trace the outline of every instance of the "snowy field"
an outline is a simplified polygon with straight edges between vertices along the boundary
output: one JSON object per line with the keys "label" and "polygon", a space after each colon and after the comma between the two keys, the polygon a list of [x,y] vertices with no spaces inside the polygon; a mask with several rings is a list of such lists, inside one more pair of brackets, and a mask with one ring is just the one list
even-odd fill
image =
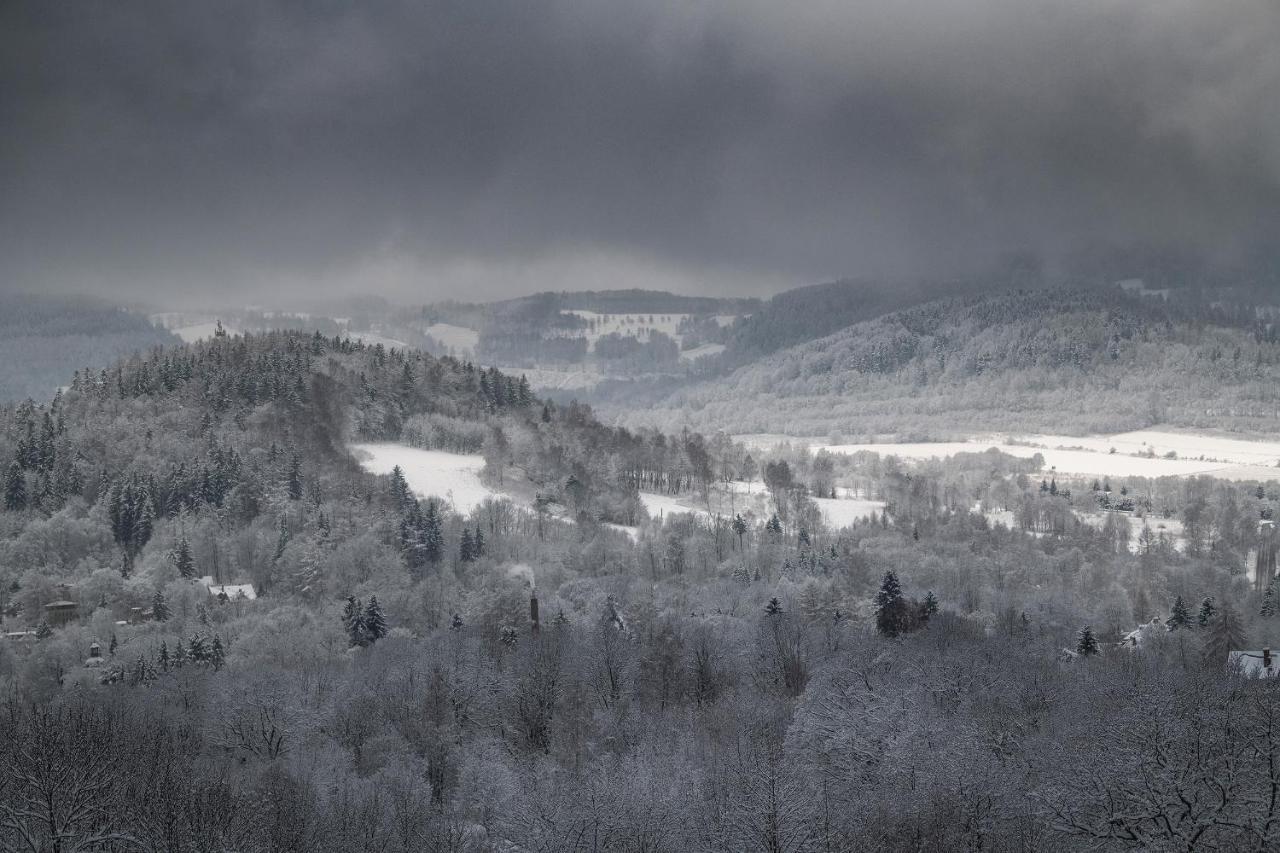
{"label": "snowy field", "polygon": [[1053,448],[1077,448],[1100,453],[1108,453],[1113,447],[1117,454],[1131,455],[1139,454],[1163,457],[1172,451],[1180,459],[1213,461],[1243,465],[1257,465],[1273,468],[1280,459],[1280,441],[1256,441],[1188,433],[1142,430],[1105,436],[1092,436],[1082,437],[1055,435],[1038,435],[1018,436],[1015,440]]}
{"label": "snowy field", "polygon": [[[171,332],[187,343],[192,343],[200,340],[213,339],[217,327],[217,321],[206,322],[170,329]],[[233,336],[239,334],[238,330],[224,325],[224,329],[228,335]]]}
{"label": "snowy field", "polygon": [[[1087,476],[1178,477],[1205,475],[1231,480],[1280,480],[1280,442],[1246,440],[1189,433],[1136,431],[1111,435],[1085,436],[1036,435],[1018,436],[984,436],[953,442],[831,444],[821,440],[790,439],[774,435],[738,436],[748,446],[764,449],[785,441],[807,444],[813,452],[823,448],[832,453],[849,454],[864,451],[911,460],[949,457],[955,454],[981,452],[992,447],[1023,459],[1039,454],[1044,458],[1044,471]],[[1177,458],[1165,458],[1171,452]]]}
{"label": "snowy field", "polygon": [[[825,524],[834,529],[839,529],[866,518],[873,512],[880,513],[884,507],[884,502],[879,501],[843,497],[839,498],[812,498],[822,513]],[[682,513],[693,513],[701,517],[711,516],[704,507],[694,505],[697,499],[691,495],[677,497],[652,493],[642,492],[639,497],[652,518]],[[736,496],[756,499],[758,505],[751,507],[745,502],[738,502],[738,512],[752,507],[758,512],[770,511],[766,500],[767,494],[762,481],[744,482],[735,481],[730,484],[730,489]],[[725,517],[732,513],[721,492],[713,495],[713,501]]]}
{"label": "snowy field", "polygon": [[440,451],[425,450],[394,443],[362,443],[349,446],[364,469],[376,474],[388,474],[398,465],[402,470],[410,488],[421,497],[439,497],[450,503],[456,511],[466,515],[488,498],[500,498],[504,495],[487,487],[480,479],[480,472],[485,463],[481,455],[452,454]]}
{"label": "snowy field", "polygon": [[[1149,527],[1154,536],[1163,535],[1170,539],[1175,550],[1184,551],[1186,545],[1183,524],[1180,520],[1151,517],[1144,518],[1128,513],[1113,513],[1118,520],[1128,523],[1130,530],[1128,546],[1131,553],[1140,553],[1143,547],[1139,539],[1145,526]],[[1109,513],[1092,514],[1075,513],[1083,523],[1100,530],[1106,523]]]}
{"label": "snowy field", "polygon": [[[209,315],[186,315],[175,312],[151,314],[148,319],[151,323],[166,329],[186,343],[191,343],[213,337],[217,327],[218,319]],[[224,324],[224,328],[228,335],[239,334],[238,330]]]}
{"label": "snowy field", "polygon": [[581,369],[559,370],[551,368],[530,368],[499,366],[498,368],[502,373],[516,377],[524,375],[529,382],[532,389],[536,391],[554,390],[571,391],[593,388],[605,380],[604,374],[590,369]]}
{"label": "snowy field", "polygon": [[655,519],[665,516],[692,513],[699,516],[708,516],[707,510],[683,504],[680,499],[674,496],[645,492],[641,492],[639,497],[651,517]]}
{"label": "snowy field", "polygon": [[606,335],[615,333],[624,336],[634,337],[641,341],[647,341],[652,331],[659,331],[674,338],[678,342],[681,338],[677,331],[680,324],[689,314],[605,314],[582,310],[565,310],[563,314],[576,316],[595,324],[593,328],[568,333],[569,336],[587,338],[588,348],[593,350],[597,340]]}
{"label": "snowy field", "polygon": [[693,361],[707,356],[719,354],[725,350],[725,344],[707,343],[691,349],[681,351],[679,358],[686,361]]}
{"label": "snowy field", "polygon": [[478,344],[479,332],[473,329],[444,323],[436,323],[425,328],[423,332],[443,345],[460,353],[465,352],[473,352]]}
{"label": "snowy field", "polygon": [[828,526],[834,529],[842,528],[867,518],[873,512],[879,514],[885,506],[884,502],[871,500],[835,498],[812,498],[823,514],[824,520]]}
{"label": "snowy field", "polygon": [[347,336],[354,340],[361,340],[367,346],[376,346],[380,344],[385,348],[404,349],[408,349],[408,344],[397,339],[386,337],[371,331],[351,331]]}

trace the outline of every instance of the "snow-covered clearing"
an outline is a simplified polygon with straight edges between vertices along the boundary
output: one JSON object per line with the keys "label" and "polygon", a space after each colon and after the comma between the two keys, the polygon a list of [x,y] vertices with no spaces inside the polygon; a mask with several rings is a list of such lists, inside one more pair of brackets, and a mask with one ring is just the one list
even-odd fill
{"label": "snow-covered clearing", "polygon": [[647,492],[641,492],[639,497],[651,517],[655,518],[670,515],[691,513],[700,516],[705,517],[709,515],[706,510],[684,504],[680,499],[674,496]]}
{"label": "snow-covered clearing", "polygon": [[353,339],[359,339],[367,346],[376,346],[380,344],[385,348],[408,349],[408,344],[397,339],[386,337],[371,331],[361,331],[359,332],[349,332],[348,336]]}
{"label": "snow-covered clearing", "polygon": [[481,455],[456,454],[415,448],[393,443],[362,443],[351,445],[351,449],[363,468],[375,474],[389,474],[398,464],[410,488],[419,496],[444,498],[459,513],[468,514],[488,498],[501,498],[506,496],[486,486],[480,479],[480,472],[485,464]]}
{"label": "snow-covered clearing", "polygon": [[592,388],[604,381],[607,377],[598,371],[587,369],[572,369],[560,370],[552,368],[531,368],[498,366],[502,373],[512,376],[525,376],[535,391],[554,390],[571,391]]}
{"label": "snow-covered clearing", "polygon": [[1131,553],[1141,553],[1143,546],[1139,540],[1144,526],[1149,527],[1154,537],[1166,536],[1176,551],[1183,551],[1186,545],[1183,524],[1180,520],[1154,517],[1140,517],[1133,514],[1120,512],[1104,513],[1076,513],[1077,517],[1085,524],[1098,529],[1104,528],[1109,515],[1113,516],[1120,522],[1129,524],[1130,530],[1128,546]]}
{"label": "snow-covered clearing", "polygon": [[608,522],[604,522],[603,526],[615,531],[625,533],[634,541],[638,540],[639,536],[639,531],[637,527]]}
{"label": "snow-covered clearing", "polygon": [[[421,497],[436,497],[444,499],[458,512],[468,514],[488,498],[510,497],[484,484],[479,475],[485,464],[482,456],[420,449],[394,443],[357,443],[349,447],[364,470],[377,474],[389,474],[398,464],[411,489]],[[884,502],[849,498],[815,499],[827,524],[834,528],[841,528],[882,510]],[[704,519],[712,516],[693,494],[676,496],[641,491],[639,497],[651,517],[655,519],[681,514],[692,514]],[[760,481],[749,483],[734,482],[731,486],[735,494],[765,500],[767,495]],[[637,537],[637,529],[621,525],[607,524],[610,528],[625,532],[633,538]],[[745,504],[740,504],[740,511],[747,508]]]}
{"label": "snow-covered clearing", "polygon": [[598,338],[612,333],[634,337],[643,342],[648,340],[651,333],[658,330],[680,342],[681,336],[677,330],[688,314],[605,314],[582,310],[565,310],[563,314],[574,315],[588,321],[591,326],[587,329],[565,332],[566,336],[587,338],[588,348],[593,349]]}
{"label": "snow-covered clearing", "polygon": [[1011,455],[1028,459],[1039,453],[1044,461],[1044,471],[1087,476],[1180,477],[1204,475],[1230,480],[1280,480],[1280,442],[1246,440],[1196,434],[1144,430],[1111,435],[1091,436],[1034,435],[1020,436],[977,436],[967,440],[944,442],[831,444],[821,440],[790,439],[780,436],[739,436],[750,446],[764,449],[786,441],[845,455],[863,451],[910,460],[945,458],[960,453],[977,453],[993,447]]}
{"label": "snow-covered clearing", "polygon": [[724,351],[726,347],[722,344],[712,343],[707,343],[691,349],[681,351],[680,356],[681,360],[691,361],[699,359],[707,356],[716,355]]}
{"label": "snow-covered clearing", "polygon": [[473,329],[445,323],[435,323],[425,328],[423,332],[445,346],[459,352],[474,351],[478,344],[479,332]]}
{"label": "snow-covered clearing", "polygon": [[869,517],[872,512],[880,513],[885,506],[884,502],[872,500],[839,498],[835,499],[825,498],[812,498],[823,514],[824,521],[832,528],[839,529]]}
{"label": "snow-covered clearing", "polygon": [[[170,332],[179,337],[185,344],[213,338],[219,323],[215,320],[210,321],[168,328]],[[239,334],[238,330],[224,325],[223,328],[228,335],[235,335]]]}
{"label": "snow-covered clearing", "polygon": [[[771,501],[762,481],[757,480],[749,482],[739,481],[730,482],[728,491],[733,495],[732,501],[725,489],[718,487],[712,490],[711,498],[713,505],[723,517],[731,517],[734,506],[738,512],[753,510],[758,513],[771,512]],[[819,508],[827,525],[834,529],[839,529],[866,518],[873,512],[881,512],[886,504],[881,501],[842,497],[812,499]],[[704,518],[712,516],[693,494],[674,496],[643,492],[639,496],[652,518],[682,513],[692,513]]]}
{"label": "snow-covered clearing", "polygon": [[1280,441],[1255,441],[1197,434],[1148,430],[1142,430],[1103,436],[1089,436],[1037,435],[1019,436],[1014,440],[1055,448],[1079,448],[1100,453],[1109,453],[1113,447],[1118,455],[1142,454],[1163,457],[1172,451],[1182,460],[1204,460],[1243,465],[1258,465],[1273,468],[1280,459]]}

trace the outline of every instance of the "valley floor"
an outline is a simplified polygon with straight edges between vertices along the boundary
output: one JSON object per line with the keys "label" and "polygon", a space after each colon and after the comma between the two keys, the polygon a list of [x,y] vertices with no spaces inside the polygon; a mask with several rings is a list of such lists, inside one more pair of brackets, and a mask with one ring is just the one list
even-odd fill
{"label": "valley floor", "polygon": [[791,437],[775,434],[739,435],[734,438],[754,448],[767,449],[784,443],[805,444],[814,452],[824,449],[831,453],[850,454],[864,451],[911,460],[948,457],[956,454],[981,452],[992,447],[1016,457],[1030,458],[1039,453],[1044,461],[1044,471],[1087,476],[1187,477],[1200,475],[1235,481],[1280,480],[1280,441],[1246,440],[1194,433],[1143,430],[1109,435],[1077,436],[1037,434],[1027,435],[977,435],[963,441],[935,442],[887,442],[845,443],[828,439]]}

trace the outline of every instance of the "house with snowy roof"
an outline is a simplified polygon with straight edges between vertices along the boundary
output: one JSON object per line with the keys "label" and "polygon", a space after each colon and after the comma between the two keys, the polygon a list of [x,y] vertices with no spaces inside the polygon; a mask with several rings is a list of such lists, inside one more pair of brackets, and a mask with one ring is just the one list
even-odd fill
{"label": "house with snowy roof", "polygon": [[1140,648],[1151,636],[1166,633],[1167,628],[1158,616],[1150,621],[1123,635],[1121,639],[1117,645],[1124,648],[1135,649]]}
{"label": "house with snowy roof", "polygon": [[1266,648],[1259,650],[1246,650],[1230,651],[1228,656],[1227,667],[1229,671],[1236,672],[1249,678],[1273,678],[1280,674],[1280,661],[1270,648]]}
{"label": "house with snowy roof", "polygon": [[205,576],[200,579],[199,583],[207,588],[210,595],[221,602],[240,600],[254,600],[258,597],[253,584],[217,584],[212,576]]}

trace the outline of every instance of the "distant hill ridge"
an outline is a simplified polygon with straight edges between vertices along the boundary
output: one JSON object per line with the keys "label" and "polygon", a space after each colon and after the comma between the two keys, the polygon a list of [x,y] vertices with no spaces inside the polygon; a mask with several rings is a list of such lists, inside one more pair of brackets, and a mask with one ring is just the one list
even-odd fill
{"label": "distant hill ridge", "polygon": [[87,367],[100,368],[127,354],[177,340],[170,333],[153,325],[146,317],[107,302],[89,297],[65,297],[18,294],[0,294],[0,401],[47,398],[77,370]]}
{"label": "distant hill ridge", "polygon": [[1114,288],[1093,287],[1014,291],[937,300],[853,325],[834,334],[775,353],[730,374],[679,390],[649,410],[626,416],[630,422],[666,426],[685,423],[701,429],[808,434],[918,431],[945,434],[972,429],[1115,431],[1159,424],[1254,431],[1272,429],[1280,416],[1280,349],[1275,326],[1199,302],[1138,297]]}

